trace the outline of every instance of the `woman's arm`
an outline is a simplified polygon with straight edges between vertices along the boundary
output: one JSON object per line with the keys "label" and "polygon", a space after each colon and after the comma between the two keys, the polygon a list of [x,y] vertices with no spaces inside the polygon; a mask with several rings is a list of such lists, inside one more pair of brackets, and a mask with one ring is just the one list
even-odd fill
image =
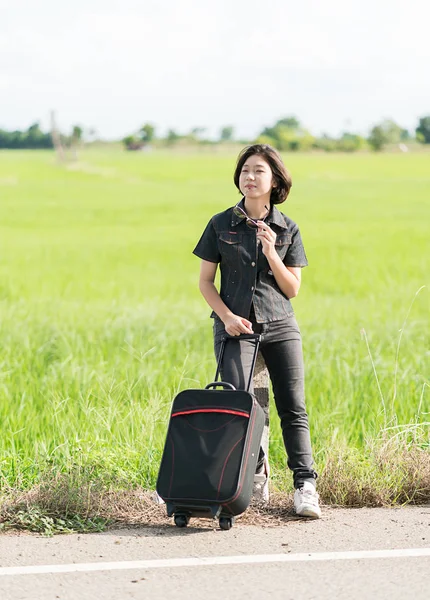
{"label": "woman's arm", "polygon": [[301,267],[286,267],[277,253],[272,258],[267,257],[269,264],[278,285],[282,292],[290,299],[298,295],[301,283]]}
{"label": "woman's arm", "polygon": [[252,329],[252,325],[250,321],[231,312],[231,311],[222,300],[214,283],[217,269],[217,263],[213,263],[202,259],[199,280],[199,289],[206,301],[223,322],[227,333],[231,335],[239,335],[242,333],[253,333]]}

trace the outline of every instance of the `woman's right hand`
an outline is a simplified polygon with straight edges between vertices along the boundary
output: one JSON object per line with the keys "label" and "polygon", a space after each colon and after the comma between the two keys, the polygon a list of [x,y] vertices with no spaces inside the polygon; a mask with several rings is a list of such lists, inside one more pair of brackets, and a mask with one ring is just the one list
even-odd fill
{"label": "woman's right hand", "polygon": [[244,318],[237,315],[232,314],[227,316],[223,321],[225,328],[226,333],[233,336],[238,336],[241,334],[253,334],[252,323],[248,320]]}

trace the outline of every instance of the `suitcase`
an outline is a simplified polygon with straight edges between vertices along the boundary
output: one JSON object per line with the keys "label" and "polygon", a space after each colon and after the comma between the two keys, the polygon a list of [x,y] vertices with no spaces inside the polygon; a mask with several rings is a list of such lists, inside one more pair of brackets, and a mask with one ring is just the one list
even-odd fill
{"label": "suitcase", "polygon": [[180,392],[174,399],[156,487],[157,494],[165,501],[168,517],[173,515],[175,524],[179,527],[186,527],[191,517],[219,519],[220,529],[230,529],[236,516],[245,511],[250,502],[265,420],[264,413],[253,394],[248,391],[235,389],[232,384],[218,380],[226,343],[231,343],[235,340],[251,339],[254,343],[254,355],[247,388],[249,390],[252,379],[261,335],[255,334],[245,334],[240,336],[224,336],[220,348],[215,380],[203,389],[190,389]]}

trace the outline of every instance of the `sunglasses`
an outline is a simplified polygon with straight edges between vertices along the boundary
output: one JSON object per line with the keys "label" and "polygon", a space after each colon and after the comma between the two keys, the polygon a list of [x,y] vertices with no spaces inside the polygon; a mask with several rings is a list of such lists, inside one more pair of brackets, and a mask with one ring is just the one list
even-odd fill
{"label": "sunglasses", "polygon": [[[258,228],[258,224],[256,220],[253,219],[248,216],[244,209],[243,209],[237,204],[233,209],[233,213],[238,217],[242,219],[246,219],[246,223],[249,227],[254,228]],[[264,218],[259,220],[263,220],[268,216],[269,212],[269,208],[265,205],[267,212],[266,216]]]}

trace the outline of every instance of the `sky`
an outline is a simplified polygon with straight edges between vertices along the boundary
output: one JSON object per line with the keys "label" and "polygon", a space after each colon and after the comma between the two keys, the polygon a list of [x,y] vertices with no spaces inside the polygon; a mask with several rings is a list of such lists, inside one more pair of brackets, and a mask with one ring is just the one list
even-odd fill
{"label": "sky", "polygon": [[55,110],[60,128],[67,133],[73,124],[95,129],[102,139],[117,139],[136,131],[146,122],[154,124],[158,134],[164,135],[169,128],[184,134],[194,127],[205,127],[208,137],[217,137],[222,126],[233,125],[236,137],[251,138],[280,118],[293,115],[314,134],[326,133],[335,135],[348,130],[366,135],[373,125],[385,118],[391,118],[407,129],[414,130],[420,116],[430,115],[430,47],[428,30],[430,3],[425,0],[361,0],[355,3],[344,0],[132,0],[77,0],[67,3],[50,0],[0,0],[0,129],[25,129],[36,120],[47,131],[51,109]]}

